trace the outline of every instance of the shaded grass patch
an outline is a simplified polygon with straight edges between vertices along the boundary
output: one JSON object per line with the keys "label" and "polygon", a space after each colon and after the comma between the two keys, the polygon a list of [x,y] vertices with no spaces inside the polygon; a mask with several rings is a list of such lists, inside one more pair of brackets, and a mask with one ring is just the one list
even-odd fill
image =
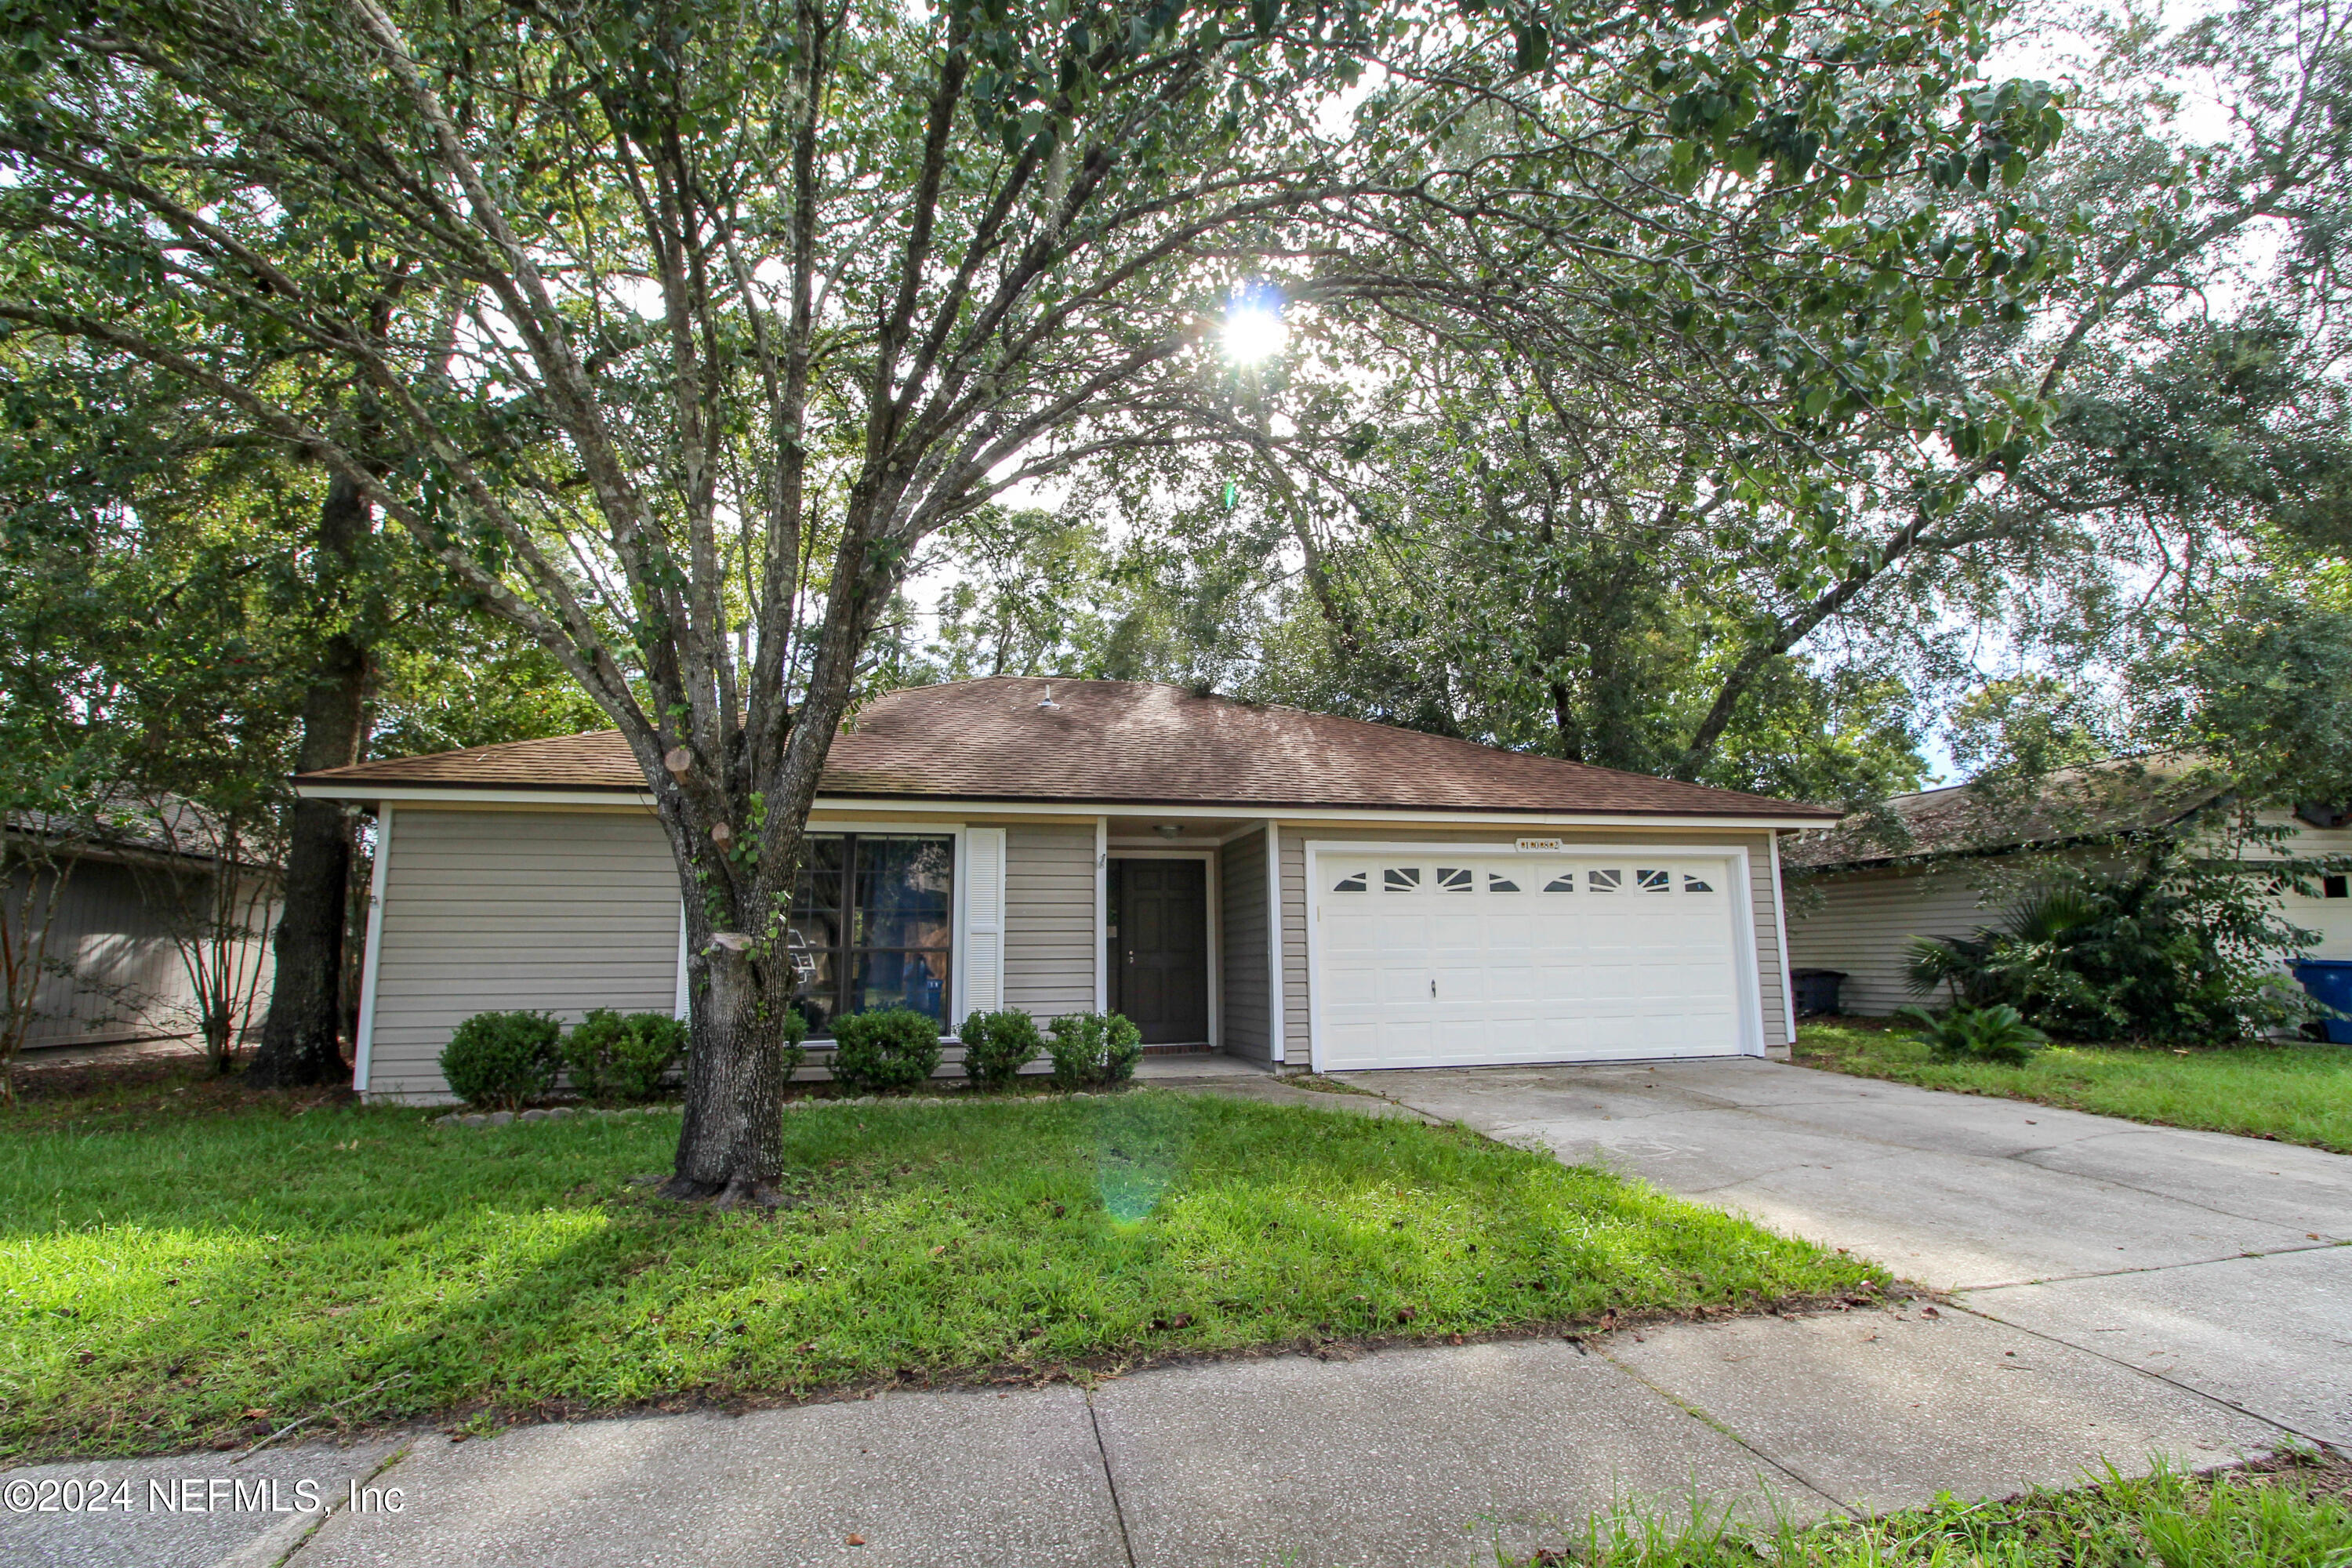
{"label": "shaded grass patch", "polygon": [[1554,1568],[1570,1563],[1601,1568],[2226,1568],[2267,1564],[2286,1568],[2336,1568],[2352,1560],[2352,1461],[2305,1452],[2206,1476],[2160,1463],[2146,1477],[2126,1478],[2111,1469],[2095,1484],[2071,1489],[2040,1489],[2003,1500],[1939,1498],[1934,1505],[1861,1520],[1833,1519],[1807,1528],[1786,1523],[1762,1530],[1727,1523],[1702,1505],[1677,1516],[1622,1510],[1602,1515],[1570,1534],[1565,1546],[1527,1558],[1498,1557],[1509,1568]]}
{"label": "shaded grass patch", "polygon": [[245,1439],[331,1405],[338,1426],[420,1417],[464,1408],[607,1410],[673,1401],[795,1396],[876,1382],[1045,1374],[1059,1367],[1331,1338],[1490,1334],[1619,1315],[1763,1304],[1872,1287],[1879,1270],[1634,1184],[1451,1128],[1158,1091],[1083,1100],[812,1107],[785,1117],[786,1210],[730,1215],[658,1201],[631,1178],[667,1168],[677,1130],[670,1114],[446,1129],[412,1110],[252,1107],[172,1120],[142,1106],[28,1119],[0,1153],[0,1454],[139,1452]]}
{"label": "shaded grass patch", "polygon": [[2025,1066],[1937,1062],[1919,1040],[1896,1029],[1851,1020],[1802,1026],[1792,1058],[1800,1065],[1937,1089],[2010,1098],[2158,1124],[2217,1131],[2352,1153],[2352,1047],[2310,1045],[2252,1045],[2198,1048],[2057,1046],[2039,1050]]}

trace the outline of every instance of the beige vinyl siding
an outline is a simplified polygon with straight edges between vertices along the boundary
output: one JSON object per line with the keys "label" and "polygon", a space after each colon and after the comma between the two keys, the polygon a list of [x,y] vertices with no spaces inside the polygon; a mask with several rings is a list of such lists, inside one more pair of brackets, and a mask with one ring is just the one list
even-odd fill
{"label": "beige vinyl siding", "polygon": [[[172,939],[170,910],[175,896],[194,908],[209,896],[204,885],[212,873],[168,868],[161,859],[143,860],[136,867],[93,856],[78,860],[68,871],[43,952],[50,971],[37,980],[26,1049],[97,1046],[146,1040],[198,1038],[196,995],[178,944]],[[256,929],[235,963],[240,999],[249,1001],[248,1035],[257,1033],[274,974],[274,955],[268,942],[278,909],[274,900],[262,902],[251,911]],[[29,879],[20,871],[11,880],[5,895],[15,919]],[[169,898],[167,878],[183,879],[181,890]],[[50,881],[45,875],[37,883],[45,900]]]}
{"label": "beige vinyl siding", "polygon": [[[1311,1063],[1311,1035],[1305,898],[1305,843],[1309,833],[1294,827],[1277,831],[1282,929],[1282,1021],[1285,1067],[1305,1071]],[[1329,837],[1349,836],[1341,830]]]}
{"label": "beige vinyl siding", "polygon": [[1003,995],[1006,1007],[1023,1009],[1043,1021],[1071,1013],[1093,1010],[1098,943],[1096,933],[1095,830],[1091,824],[1015,825],[1007,826],[1005,935]]}
{"label": "beige vinyl siding", "polygon": [[[2301,955],[2331,960],[2352,960],[2352,899],[2326,899],[2316,886],[2310,894],[2285,889],[2281,895],[2281,912],[2287,922],[2315,934],[2318,940]],[[2259,846],[2249,847],[2244,858],[2258,863],[2285,854],[2314,858],[2352,856],[2352,828],[2319,829],[2283,811],[2263,811],[2257,819],[2266,826],[2287,826],[2294,830],[2294,837],[2277,847]]]}
{"label": "beige vinyl siding", "polygon": [[[150,909],[130,868],[87,858],[70,867],[49,928],[44,955],[51,968],[36,982],[28,1048],[87,1045],[192,1034],[192,1020],[180,1016],[194,997],[184,966],[162,919]],[[48,898],[52,882],[46,875],[35,881],[19,873],[7,890],[13,914],[30,883],[39,902]]]}
{"label": "beige vinyl siding", "polygon": [[1881,1016],[1904,1005],[1920,1000],[1905,984],[1906,947],[1911,936],[1963,936],[1994,918],[1980,904],[1977,885],[1966,870],[1949,866],[1923,868],[1879,869],[1790,879],[1788,925],[1791,966],[1844,972],[1840,998],[1841,1010],[1856,1016]]}
{"label": "beige vinyl siding", "polygon": [[1284,928],[1286,1065],[1302,1068],[1310,1058],[1305,884],[1305,844],[1308,839],[1492,844],[1507,848],[1523,834],[1562,837],[1573,845],[1672,844],[1713,849],[1744,848],[1748,855],[1752,921],[1755,931],[1764,1040],[1768,1051],[1778,1053],[1790,1046],[1790,1035],[1780,967],[1780,946],[1772,883],[1769,833],[1693,835],[1678,830],[1606,830],[1567,827],[1521,828],[1504,833],[1390,825],[1378,828],[1287,825],[1281,833],[1282,902]]}
{"label": "beige vinyl siding", "polygon": [[1789,994],[1784,981],[1780,921],[1775,920],[1772,847],[1767,836],[1741,839],[1748,850],[1750,898],[1756,934],[1758,975],[1761,993],[1761,1024],[1768,1053],[1781,1051],[1791,1045],[1790,1021],[1788,1016]]}
{"label": "beige vinyl siding", "polygon": [[1222,847],[1219,868],[1223,1051],[1261,1061],[1270,1058],[1268,976],[1266,837],[1262,831],[1231,842]]}
{"label": "beige vinyl siding", "polygon": [[367,1091],[412,1098],[446,1095],[437,1057],[458,1022],[483,1010],[545,1009],[572,1023],[592,1007],[669,1013],[675,1005],[680,917],[679,888],[675,864],[659,825],[649,812],[436,810],[397,805],[392,813]]}
{"label": "beige vinyl siding", "polygon": [[[1847,973],[1841,991],[1841,1007],[1854,1016],[1885,1016],[1899,1005],[1922,1000],[1905,984],[1907,941],[1913,936],[1962,936],[1999,921],[2001,906],[2033,881],[2037,869],[2056,869],[2065,861],[2096,866],[2104,862],[2095,850],[2053,850],[1958,859],[1924,868],[1874,868],[1790,879],[1788,934],[1795,967],[1834,969]],[[2319,936],[2310,956],[2352,960],[2352,899],[2332,900],[2287,889],[2280,897],[2284,919]],[[2281,811],[2263,811],[2257,819],[2269,826],[2293,826],[2296,835],[2281,847],[2294,855],[2315,858],[2352,854],[2352,829],[2315,829]],[[2257,864],[2275,853],[2265,846],[2246,847],[2245,858]]]}

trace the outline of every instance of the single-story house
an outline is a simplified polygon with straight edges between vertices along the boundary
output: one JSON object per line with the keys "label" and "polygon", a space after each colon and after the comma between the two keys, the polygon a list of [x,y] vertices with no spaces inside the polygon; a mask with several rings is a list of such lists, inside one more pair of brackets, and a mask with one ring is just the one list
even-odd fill
{"label": "single-story house", "polygon": [[[1790,1038],[1777,847],[1781,835],[1835,819],[1823,808],[1514,752],[1390,727],[1141,682],[994,678],[890,692],[844,724],[824,773],[790,924],[817,1039],[839,1013],[909,1005],[951,1027],[972,1009],[1118,1010],[1139,1022],[1148,1045],[1207,1048],[1301,1070],[1785,1054]],[[300,777],[303,795],[360,802],[377,814],[377,847],[357,1046],[356,1087],[371,1096],[424,1098],[446,1093],[436,1058],[459,1020],[487,1008],[685,1010],[688,985],[677,875],[642,775],[617,733],[603,732],[363,763]]]}
{"label": "single-story house", "polygon": [[[187,960],[191,945],[207,945],[192,922],[211,902],[220,863],[194,810],[174,802],[159,823],[149,811],[119,811],[100,828],[63,826],[51,818],[29,816],[0,827],[14,841],[0,863],[1,931],[16,949],[14,959],[33,975],[25,1047],[27,1064],[76,1058],[99,1047],[110,1056],[203,1047],[198,1020],[204,1007]],[[237,994],[267,1002],[275,963],[267,940],[277,912],[275,871],[246,868],[239,901],[251,916],[252,934],[227,943],[235,952],[205,952],[205,962],[225,963]]]}
{"label": "single-story house", "polygon": [[[2053,771],[2022,799],[2003,788],[1969,784],[1900,796],[1829,826],[1803,832],[1783,848],[1789,880],[1789,951],[1791,968],[1841,973],[1839,1010],[1853,1016],[1881,1016],[1921,998],[1907,986],[1908,944],[1915,936],[1960,937],[1998,921],[2002,907],[2043,870],[2070,860],[2109,858],[2136,835],[2172,832],[2229,801],[2224,788],[2189,758],[2158,756],[2118,759]],[[2321,937],[2305,956],[2352,960],[2352,902],[2346,876],[2325,876],[2311,893],[2282,888],[2282,913],[2289,922]],[[2256,821],[2289,832],[2282,846],[2250,845],[2244,856],[2253,862],[2285,852],[2315,859],[2352,854],[2352,831],[2342,810],[2306,806],[2257,811]]]}

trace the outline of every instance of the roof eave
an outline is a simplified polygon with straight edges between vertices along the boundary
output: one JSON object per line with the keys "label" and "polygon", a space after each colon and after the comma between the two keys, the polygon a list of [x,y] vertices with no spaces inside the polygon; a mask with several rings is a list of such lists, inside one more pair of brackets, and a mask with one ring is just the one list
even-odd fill
{"label": "roof eave", "polygon": [[[1226,816],[1372,814],[1387,816],[1477,818],[1513,822],[1571,819],[1659,823],[1701,820],[1724,826],[1797,830],[1836,820],[1835,814],[1801,805],[1785,808],[1688,807],[1468,806],[1437,804],[1401,805],[1364,802],[1171,799],[1158,797],[827,791],[818,797],[818,807],[864,805],[932,808],[974,806],[999,809],[1045,809],[1100,815],[1107,811],[1145,811]],[[300,797],[362,802],[437,800],[489,804],[537,801],[551,804],[652,804],[652,794],[642,786],[514,781],[464,783],[306,775],[294,781]]]}
{"label": "roof eave", "polygon": [[1925,866],[1944,861],[1989,858],[2028,852],[2044,853],[2136,838],[2144,835],[2177,826],[2223,797],[2217,795],[2165,818],[2139,826],[2089,831],[2053,838],[2022,839],[2001,844],[1915,851],[1808,865],[1783,858],[1786,869],[1803,875]]}

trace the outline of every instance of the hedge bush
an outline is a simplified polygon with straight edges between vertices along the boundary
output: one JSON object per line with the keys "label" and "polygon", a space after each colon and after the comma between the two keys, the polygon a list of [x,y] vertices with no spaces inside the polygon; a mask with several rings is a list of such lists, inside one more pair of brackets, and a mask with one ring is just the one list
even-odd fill
{"label": "hedge bush", "polygon": [[1115,1085],[1131,1079],[1142,1051],[1139,1028],[1120,1014],[1079,1013],[1058,1017],[1051,1026],[1052,1037],[1046,1047],[1054,1060],[1053,1079],[1057,1088],[1071,1089],[1086,1087]]}
{"label": "hedge bush", "polygon": [[649,1011],[624,1016],[614,1009],[592,1009],[564,1039],[563,1055],[573,1089],[585,1098],[635,1102],[652,1100],[660,1093],[663,1078],[687,1049],[688,1026],[669,1015]]}
{"label": "hedge bush", "polygon": [[559,1048],[562,1026],[552,1015],[538,1011],[483,1012],[462,1021],[439,1056],[441,1069],[454,1094],[476,1108],[509,1110],[550,1091],[563,1060]]}
{"label": "hedge bush", "polygon": [[975,1088],[1001,1088],[1010,1083],[1022,1068],[1037,1058],[1045,1048],[1044,1038],[1033,1016],[1018,1009],[971,1013],[960,1029],[965,1050],[965,1070]]}
{"label": "hedge bush", "polygon": [[942,1056],[938,1026],[929,1016],[902,1007],[836,1017],[833,1023],[836,1048],[831,1069],[836,1079],[859,1091],[871,1092],[910,1089],[929,1079]]}

